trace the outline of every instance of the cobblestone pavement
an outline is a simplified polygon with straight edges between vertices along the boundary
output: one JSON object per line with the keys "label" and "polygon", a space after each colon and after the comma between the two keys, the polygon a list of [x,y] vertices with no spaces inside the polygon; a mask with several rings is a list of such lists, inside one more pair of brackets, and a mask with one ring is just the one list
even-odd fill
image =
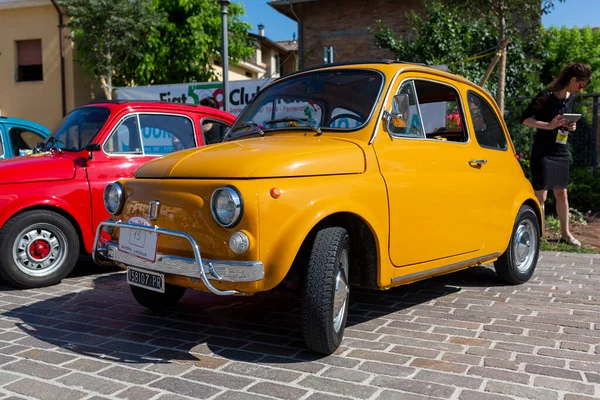
{"label": "cobblestone pavement", "polygon": [[335,355],[321,358],[304,350],[300,340],[298,300],[279,292],[247,298],[224,298],[189,291],[174,311],[158,315],[137,306],[120,271],[80,265],[78,274],[55,286],[36,290],[13,290],[0,285],[0,399],[191,399],[403,399],[557,399],[574,400],[600,398],[600,255],[587,255],[543,253],[533,280],[522,286],[504,286],[489,267],[480,267],[387,291],[354,291],[344,343]]}

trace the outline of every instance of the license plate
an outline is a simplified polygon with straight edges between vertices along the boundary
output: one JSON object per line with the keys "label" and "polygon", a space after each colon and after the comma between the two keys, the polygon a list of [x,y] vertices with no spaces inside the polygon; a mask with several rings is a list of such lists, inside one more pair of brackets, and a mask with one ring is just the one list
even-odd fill
{"label": "license plate", "polygon": [[164,275],[159,273],[150,272],[130,267],[128,267],[127,272],[127,282],[128,284],[137,286],[154,291],[165,293],[165,286]]}
{"label": "license plate", "polygon": [[[158,236],[157,232],[152,232],[131,228],[121,228],[120,230],[118,244],[119,250],[136,256],[146,260],[154,262],[156,258],[156,251]],[[127,223],[145,226],[151,226],[150,222],[140,217],[131,217]]]}

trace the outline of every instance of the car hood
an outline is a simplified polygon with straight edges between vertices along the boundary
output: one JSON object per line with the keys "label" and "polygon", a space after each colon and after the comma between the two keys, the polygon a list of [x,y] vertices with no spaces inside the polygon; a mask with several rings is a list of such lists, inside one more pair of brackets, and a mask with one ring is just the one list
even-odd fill
{"label": "car hood", "polygon": [[23,156],[0,160],[0,184],[21,183],[48,181],[56,181],[73,179],[75,175],[75,165],[73,159],[59,155],[47,154],[36,154],[34,155]]}
{"label": "car hood", "polygon": [[360,146],[353,142],[335,138],[313,137],[277,137],[269,136],[221,143],[179,152],[145,163],[135,173],[135,178],[260,178],[310,176],[361,173],[365,170],[365,155]]}

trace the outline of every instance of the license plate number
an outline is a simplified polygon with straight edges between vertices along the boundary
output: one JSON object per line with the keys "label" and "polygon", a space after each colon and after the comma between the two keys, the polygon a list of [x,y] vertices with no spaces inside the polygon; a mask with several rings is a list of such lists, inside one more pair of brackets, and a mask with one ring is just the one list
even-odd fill
{"label": "license plate number", "polygon": [[147,289],[163,293],[165,292],[165,283],[163,274],[155,273],[141,270],[130,267],[128,267],[127,272],[127,284],[138,286]]}

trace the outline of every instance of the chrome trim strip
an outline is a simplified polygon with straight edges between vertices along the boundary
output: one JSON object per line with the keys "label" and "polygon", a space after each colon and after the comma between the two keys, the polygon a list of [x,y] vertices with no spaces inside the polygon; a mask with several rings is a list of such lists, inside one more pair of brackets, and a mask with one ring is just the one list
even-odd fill
{"label": "chrome trim strip", "polygon": [[[157,233],[158,234],[179,237],[188,240],[194,253],[194,259],[188,263],[186,258],[167,258],[168,264],[161,260],[160,264],[172,266],[175,265],[182,267],[184,272],[186,268],[195,265],[196,271],[192,270],[196,275],[212,293],[219,295],[227,295],[244,294],[236,290],[220,290],[213,286],[209,281],[209,274],[214,274],[215,280],[219,280],[220,274],[229,269],[229,265],[224,264],[220,261],[215,261],[209,260],[203,261],[201,255],[198,244],[192,236],[184,232],[180,232],[161,228],[127,223],[119,221],[115,222],[107,219],[99,224],[96,233],[92,251],[92,255],[94,262],[100,265],[113,264],[100,261],[97,256],[100,255],[110,259],[110,256],[121,258],[123,252],[119,251],[117,246],[110,254],[108,250],[111,246],[103,247],[98,247],[98,244],[102,230],[105,226],[119,229],[123,227]],[[138,257],[127,255],[126,263],[130,263],[134,266],[158,271],[157,267],[151,268],[149,267],[155,263],[148,262]],[[260,264],[249,266],[241,264],[243,268],[256,269],[261,270],[264,277],[264,269],[261,262],[256,262]],[[259,276],[260,272],[247,275],[254,276]],[[181,260],[186,260],[185,264],[180,263]],[[158,263],[158,252],[157,254],[157,265]],[[230,273],[229,277],[235,275]]]}
{"label": "chrome trim strip", "polygon": [[487,255],[464,261],[459,262],[445,266],[436,268],[437,269],[423,271],[407,275],[396,277],[391,280],[391,283],[397,283],[405,281],[412,281],[419,278],[424,277],[429,277],[444,272],[452,272],[452,270],[459,269],[468,265],[473,264],[477,264],[490,259],[495,258],[501,255],[500,251],[492,254]]}

